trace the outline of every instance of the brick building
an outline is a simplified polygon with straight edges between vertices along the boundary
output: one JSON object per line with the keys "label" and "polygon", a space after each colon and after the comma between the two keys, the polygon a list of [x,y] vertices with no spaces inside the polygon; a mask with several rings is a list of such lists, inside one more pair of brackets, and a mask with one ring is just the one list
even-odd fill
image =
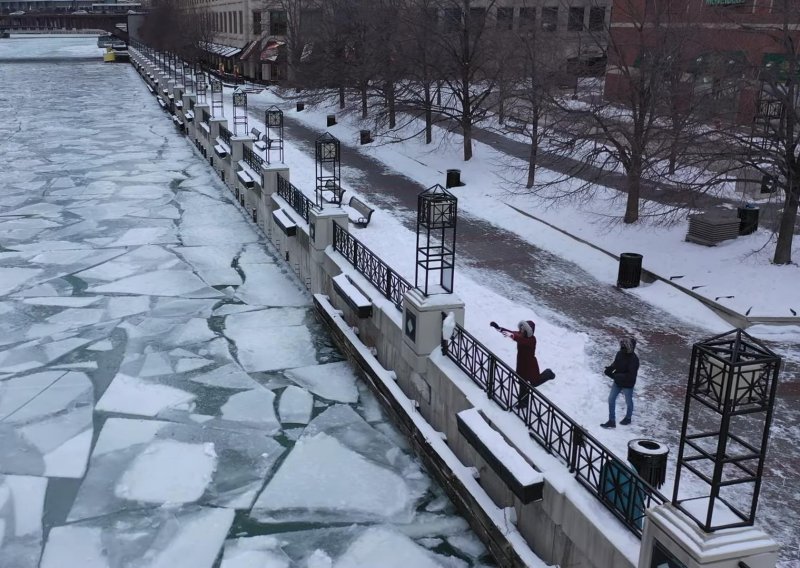
{"label": "brick building", "polygon": [[612,100],[624,99],[625,81],[622,69],[635,69],[649,49],[662,49],[665,42],[674,42],[681,61],[682,82],[695,92],[704,93],[714,106],[740,123],[747,124],[776,112],[769,92],[784,80],[789,68],[797,69],[798,54],[800,35],[800,0],[615,0],[611,17],[609,57],[606,79],[606,97]]}

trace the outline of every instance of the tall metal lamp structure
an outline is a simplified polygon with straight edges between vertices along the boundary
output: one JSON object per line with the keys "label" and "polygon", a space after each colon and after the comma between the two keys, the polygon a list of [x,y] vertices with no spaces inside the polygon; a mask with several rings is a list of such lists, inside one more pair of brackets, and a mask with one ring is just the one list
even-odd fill
{"label": "tall metal lamp structure", "polygon": [[[210,82],[211,88],[211,108],[213,117],[224,117],[223,96],[223,86],[221,81],[212,78]],[[219,110],[219,115],[217,115],[217,110]]]}
{"label": "tall metal lamp structure", "polygon": [[206,77],[204,71],[200,71],[198,75],[196,72],[196,84],[197,102],[200,104],[206,104],[207,100],[207,90],[208,86],[206,81]]}
{"label": "tall metal lamp structure", "polygon": [[[736,329],[697,343],[693,347],[677,463],[676,478],[672,503],[707,532],[729,528],[750,526],[754,524],[775,400],[781,358],[741,329]],[[682,477],[692,476],[703,483],[691,485],[692,491],[680,492]]]}
{"label": "tall metal lamp structure", "polygon": [[332,196],[329,202],[341,207],[340,167],[340,140],[327,132],[315,140],[316,184],[316,204],[319,209],[323,208],[324,192],[331,192]]}
{"label": "tall metal lamp structure", "polygon": [[188,62],[184,62],[183,67],[184,89],[187,94],[194,94],[194,66]]}
{"label": "tall metal lamp structure", "polygon": [[234,136],[239,136],[239,128],[242,128],[243,134],[246,134],[248,130],[247,95],[245,91],[238,87],[234,91],[232,96],[233,102],[233,118]]}
{"label": "tall metal lamp structure", "polygon": [[415,287],[422,291],[425,296],[432,294],[452,293],[454,272],[457,217],[457,198],[440,185],[436,184],[419,194],[418,199]]}
{"label": "tall metal lamp structure", "polygon": [[281,163],[284,163],[284,120],[283,111],[274,105],[265,111],[266,138],[267,140],[266,159],[267,163],[271,163],[270,154],[277,151]]}

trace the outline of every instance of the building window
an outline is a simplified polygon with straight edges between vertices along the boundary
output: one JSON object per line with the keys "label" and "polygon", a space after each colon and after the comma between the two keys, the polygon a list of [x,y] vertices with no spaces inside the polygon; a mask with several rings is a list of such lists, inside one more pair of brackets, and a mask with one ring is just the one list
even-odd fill
{"label": "building window", "polygon": [[534,30],[536,23],[536,7],[521,7],[519,14],[519,30]]}
{"label": "building window", "polygon": [[584,28],[584,17],[585,11],[584,7],[571,7],[569,10],[568,24],[567,31],[582,31]]}
{"label": "building window", "polygon": [[281,36],[286,36],[288,27],[287,22],[287,15],[285,11],[269,11],[270,31],[270,35]]}
{"label": "building window", "polygon": [[455,32],[461,30],[462,11],[458,8],[449,8],[444,10],[444,32]]}
{"label": "building window", "polygon": [[555,32],[558,28],[558,7],[543,7],[541,12],[542,22],[542,29],[546,31]]}
{"label": "building window", "polygon": [[259,11],[252,11],[252,34],[259,35],[262,31],[261,27],[262,25],[262,13]]}
{"label": "building window", "polygon": [[498,29],[503,30],[513,30],[513,8],[505,7],[501,7],[497,9],[497,25]]}
{"label": "building window", "polygon": [[591,7],[589,15],[589,31],[602,31],[605,27],[605,7]]}
{"label": "building window", "polygon": [[238,31],[239,35],[244,33],[243,18],[243,11],[239,11],[238,14],[239,20],[238,27]]}
{"label": "building window", "polygon": [[486,10],[487,9],[480,7],[476,8],[470,8],[469,12],[470,20],[470,26],[472,30],[482,30],[485,24]]}

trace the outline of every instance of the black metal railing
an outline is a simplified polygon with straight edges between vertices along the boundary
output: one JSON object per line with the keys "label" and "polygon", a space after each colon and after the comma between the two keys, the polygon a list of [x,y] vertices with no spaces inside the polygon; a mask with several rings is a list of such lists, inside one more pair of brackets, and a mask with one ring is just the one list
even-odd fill
{"label": "black metal railing", "polygon": [[257,154],[249,147],[245,145],[243,147],[243,161],[252,169],[258,174],[261,175],[261,168],[264,164],[264,159]]}
{"label": "black metal railing", "polygon": [[536,389],[531,389],[526,402],[519,404],[521,394],[527,390],[521,377],[507,364],[497,357],[461,326],[457,325],[447,344],[447,356],[455,363],[502,408],[516,414],[526,425],[532,438],[551,454],[565,463],[578,482],[586,488],[596,497],[634,534],[641,538],[643,522],[647,508],[669,501],[661,493],[646,482],[632,469]]}
{"label": "black metal railing", "polygon": [[404,294],[411,288],[411,284],[390,268],[374,253],[339,224],[334,221],[333,248],[341,254],[375,287],[401,311]]}
{"label": "black metal railing", "polygon": [[313,206],[313,202],[307,197],[296,187],[278,173],[277,175],[277,193],[282,198],[297,212],[301,215],[304,220],[308,223],[309,215],[309,209]]}
{"label": "black metal railing", "polygon": [[202,110],[202,118],[201,122],[206,124],[207,126],[208,124],[210,119],[210,115],[208,111],[204,110]]}
{"label": "black metal railing", "polygon": [[224,126],[220,124],[219,129],[219,138],[226,144],[230,147],[231,145],[231,132]]}

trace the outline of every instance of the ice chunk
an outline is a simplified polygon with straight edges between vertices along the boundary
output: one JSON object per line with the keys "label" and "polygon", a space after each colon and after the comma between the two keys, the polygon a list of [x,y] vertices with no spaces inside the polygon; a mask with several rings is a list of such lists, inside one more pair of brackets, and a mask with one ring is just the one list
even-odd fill
{"label": "ice chunk", "polygon": [[184,373],[206,367],[215,363],[211,360],[203,358],[182,358],[175,364],[175,373]]}
{"label": "ice chunk", "polygon": [[313,397],[305,390],[295,386],[287,386],[281,395],[279,405],[279,412],[282,423],[292,423],[307,424],[310,419],[313,408]]}
{"label": "ice chunk", "polygon": [[109,340],[102,340],[92,345],[87,347],[87,350],[94,351],[109,351],[113,349],[113,343]]}
{"label": "ice chunk", "polygon": [[257,537],[233,539],[226,542],[221,568],[289,568],[292,560],[280,549],[280,542],[275,537],[269,536],[255,536]]}
{"label": "ice chunk", "polygon": [[267,264],[252,264],[240,266],[245,271],[246,279],[243,285],[237,289],[237,297],[249,304],[255,304],[269,306],[303,306],[309,304],[310,298],[307,291],[301,287],[293,275],[289,275],[277,265]]}
{"label": "ice chunk", "polygon": [[42,297],[28,298],[23,300],[23,303],[34,305],[61,306],[64,307],[75,307],[75,308],[88,306],[101,300],[101,297],[75,297],[70,296],[66,297]]}
{"label": "ice chunk", "polygon": [[145,416],[155,416],[163,410],[193,401],[195,399],[195,395],[179,389],[165,385],[145,381],[138,378],[122,374],[118,374],[96,405],[96,410],[100,411],[131,414]]}
{"label": "ice chunk", "polygon": [[274,407],[275,396],[273,392],[259,386],[255,389],[238,393],[231,396],[221,409],[223,419],[241,422],[253,423],[266,429],[273,434],[281,429],[276,417]]}
{"label": "ice chunk", "polygon": [[116,515],[100,519],[52,528],[42,557],[41,568],[62,568],[68,566],[84,568],[110,568],[118,566],[140,566],[144,568],[212,568],[233,520],[234,511],[230,509],[194,507],[189,506],[178,509],[152,509]]}
{"label": "ice chunk", "polygon": [[43,272],[41,269],[9,267],[0,267],[0,295],[6,295],[39,274]]}
{"label": "ice chunk", "polygon": [[223,295],[209,287],[195,275],[188,271],[174,270],[158,270],[134,275],[106,284],[91,287],[90,291],[97,293],[121,293],[158,296],[191,296],[199,298],[215,298]]}
{"label": "ice chunk", "polygon": [[216,467],[217,454],[212,443],[198,444],[188,444],[171,440],[159,440],[152,444],[136,458],[115,486],[115,494],[122,499],[159,503],[184,503],[197,501],[202,496],[210,482]]}
{"label": "ice chunk", "polygon": [[410,494],[403,479],[394,472],[370,462],[359,454],[343,446],[340,442],[324,433],[320,433],[310,438],[302,438],[296,442],[294,448],[259,497],[253,509],[253,514],[260,519],[274,518],[285,520],[306,516],[313,518],[325,515],[340,522],[356,522],[370,520],[390,520],[408,511]]}
{"label": "ice chunk", "polygon": [[126,317],[131,315],[148,311],[150,306],[150,298],[146,296],[122,296],[118,297],[112,297],[108,299],[107,307],[108,317],[114,319]]}
{"label": "ice chunk", "polygon": [[[335,561],[334,568],[360,568],[366,566],[379,566],[383,568],[406,568],[410,566],[417,568],[443,568],[443,565],[436,561],[435,555],[403,535],[386,528],[379,527],[369,529],[349,547],[347,551]],[[391,554],[386,553],[391,550]]]}
{"label": "ice chunk", "polygon": [[232,262],[239,250],[239,245],[215,246],[182,247],[175,250],[194,268],[197,274],[208,284],[212,286],[233,285],[239,285],[243,282],[240,274],[231,266]]}
{"label": "ice chunk", "polygon": [[213,387],[237,389],[251,389],[258,385],[248,374],[243,371],[235,364],[228,364],[197,376],[191,377],[191,381]]}
{"label": "ice chunk", "polygon": [[267,322],[270,318],[263,315],[271,310],[235,315],[226,317],[226,334],[237,343],[239,360],[246,371],[270,371],[299,366],[310,365],[316,363],[316,353],[309,330],[305,326],[295,325],[288,325],[281,327],[260,327],[255,324],[257,315]]}
{"label": "ice chunk", "polygon": [[285,371],[286,376],[301,386],[323,398],[345,403],[353,403],[358,401],[358,390],[356,386],[356,376],[350,364],[345,361],[333,363],[295,368]]}
{"label": "ice chunk", "polygon": [[47,478],[22,476],[0,476],[0,560],[1,565],[17,568],[33,568],[37,567],[42,543],[42,515],[47,482]]}

